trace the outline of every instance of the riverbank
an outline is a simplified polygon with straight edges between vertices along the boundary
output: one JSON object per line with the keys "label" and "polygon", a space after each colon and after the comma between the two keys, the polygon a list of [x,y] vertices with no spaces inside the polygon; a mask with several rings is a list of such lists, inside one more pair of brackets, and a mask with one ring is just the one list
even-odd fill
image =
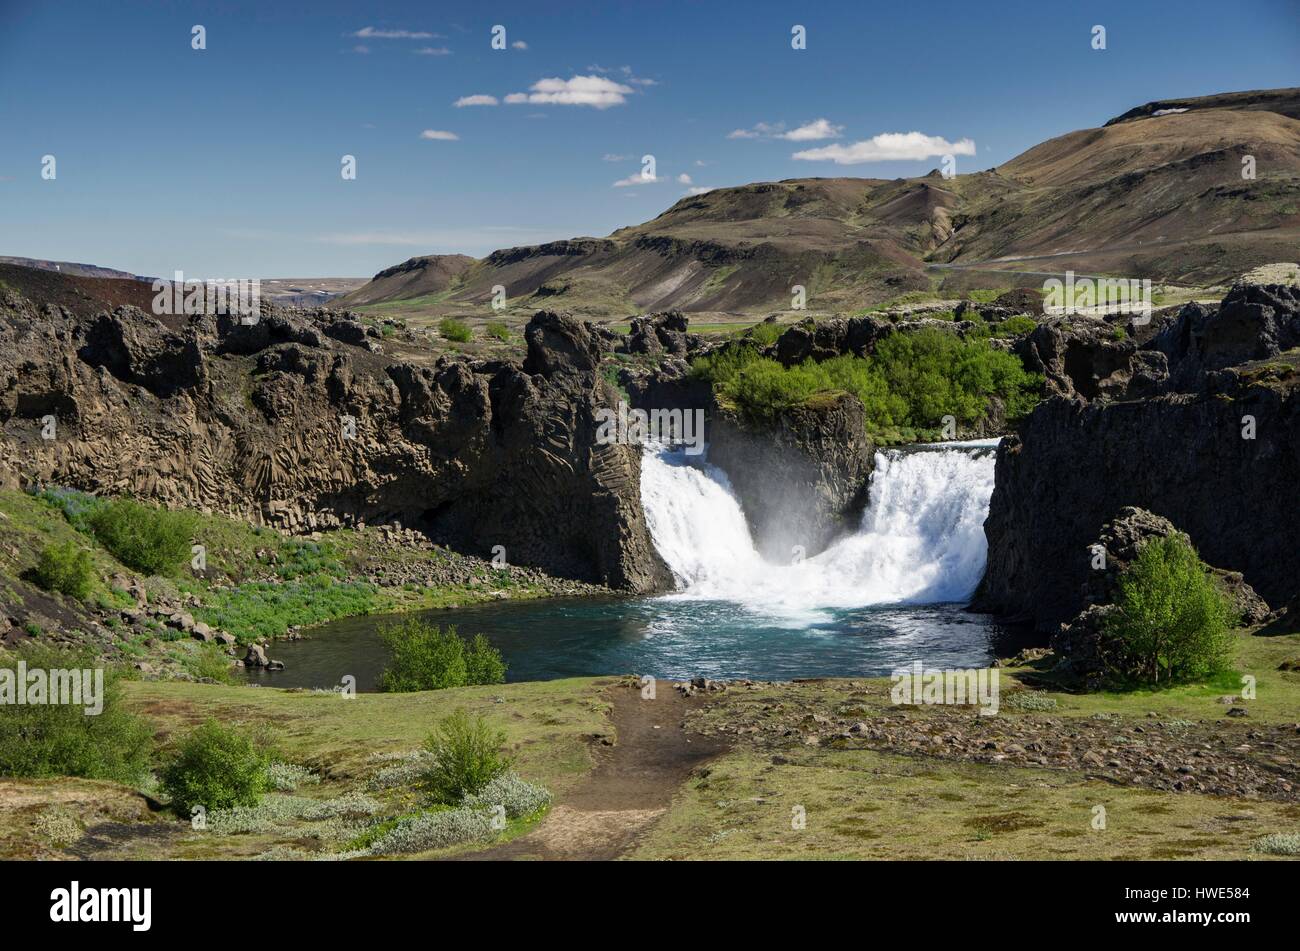
{"label": "riverbank", "polygon": [[[166,575],[148,575],[128,568],[90,534],[74,526],[75,512],[91,498],[71,490],[49,489],[39,494],[0,489],[0,638],[12,643],[29,636],[66,646],[87,649],[109,662],[132,665],[142,676],[187,679],[221,676],[221,665],[212,663],[213,651],[235,663],[255,644],[272,650],[275,639],[301,637],[311,626],[347,617],[454,607],[501,600],[608,594],[601,586],[552,577],[536,569],[494,563],[430,543],[423,535],[399,525],[382,524],[295,536],[218,515],[188,512],[202,556]],[[93,577],[86,597],[77,598],[41,589],[31,575],[44,548],[69,544],[89,555]]]}
{"label": "riverbank", "polygon": [[[1255,677],[1255,699],[1243,698],[1239,679],[1230,705],[1227,682],[1130,693],[1073,694],[1051,687],[1032,666],[1000,668],[1000,713],[984,718],[968,707],[900,707],[890,703],[888,679],[716,684],[683,695],[662,680],[649,700],[635,678],[587,678],[346,699],[336,693],[157,682],[127,683],[128,705],[146,718],[161,740],[212,715],[227,723],[271,723],[285,757],[317,779],[291,792],[272,793],[240,831],[200,831],[160,810],[139,790],[78,780],[5,780],[0,795],[0,835],[7,857],[182,858],[329,857],[362,831],[413,809],[419,798],[409,780],[381,780],[412,755],[440,717],[461,707],[503,729],[519,776],[552,792],[550,811],[515,823],[480,845],[414,853],[430,859],[483,851],[488,857],[757,858],[1271,858],[1300,832],[1300,633],[1264,637],[1243,632],[1236,639],[1235,674]],[[368,814],[338,815],[362,802]]]}

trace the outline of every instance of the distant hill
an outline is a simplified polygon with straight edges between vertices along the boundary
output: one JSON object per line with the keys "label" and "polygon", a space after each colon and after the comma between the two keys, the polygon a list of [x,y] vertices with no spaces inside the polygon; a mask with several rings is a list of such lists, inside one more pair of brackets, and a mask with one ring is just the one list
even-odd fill
{"label": "distant hill", "polygon": [[[411,258],[335,302],[341,307],[412,301],[445,312],[488,304],[494,285],[504,285],[512,304],[528,307],[546,305],[611,316],[656,309],[753,312],[788,308],[792,284],[807,287],[810,308],[847,310],[876,304],[910,290],[930,290],[936,275],[961,269],[1017,271],[1030,275],[1075,270],[1198,284],[1219,283],[1264,262],[1291,259],[1300,240],[1300,89],[1280,89],[1155,102],[1130,110],[1100,128],[1072,132],[1040,144],[995,169],[944,179],[936,172],[913,179],[811,178],[751,184],[684,198],[649,222],[616,231],[604,239],[588,237],[499,250],[478,261],[457,254]],[[1242,179],[1242,159],[1254,156],[1256,179]],[[1005,273],[983,281],[987,284],[1010,283]]]}
{"label": "distant hill", "polygon": [[151,282],[154,278],[137,275],[131,273],[97,265],[0,255],[0,263],[23,267],[54,271],[72,276],[96,278],[134,280]]}
{"label": "distant hill", "polygon": [[[66,271],[12,264],[6,259],[0,262],[0,295],[9,288],[31,300],[61,306],[80,316],[88,316],[102,310],[110,310],[123,305],[131,305],[146,311],[151,311],[153,295],[150,279],[89,277],[70,273]],[[93,270],[119,273],[106,268],[97,268]]]}
{"label": "distant hill", "polygon": [[339,306],[372,304],[392,300],[417,298],[442,293],[458,285],[462,277],[476,262],[474,258],[460,254],[415,257],[379,272],[373,279],[345,296]]}

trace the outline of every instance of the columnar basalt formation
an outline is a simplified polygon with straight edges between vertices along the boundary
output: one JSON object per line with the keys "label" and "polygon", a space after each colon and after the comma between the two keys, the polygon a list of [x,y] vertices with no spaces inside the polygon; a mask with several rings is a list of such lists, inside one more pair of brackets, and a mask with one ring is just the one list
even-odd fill
{"label": "columnar basalt formation", "polygon": [[595,412],[617,398],[596,367],[611,342],[595,330],[563,314],[538,313],[528,326],[526,360],[403,362],[386,357],[369,328],[345,315],[267,307],[252,326],[224,316],[157,317],[129,306],[83,318],[55,305],[42,309],[11,292],[0,303],[0,478],[8,486],[50,483],[232,514],[295,532],[368,522],[400,521],[468,553],[490,555],[499,544],[510,562],[630,591],[653,591],[671,582],[651,543],[639,499],[640,454],[636,446],[597,444]]}

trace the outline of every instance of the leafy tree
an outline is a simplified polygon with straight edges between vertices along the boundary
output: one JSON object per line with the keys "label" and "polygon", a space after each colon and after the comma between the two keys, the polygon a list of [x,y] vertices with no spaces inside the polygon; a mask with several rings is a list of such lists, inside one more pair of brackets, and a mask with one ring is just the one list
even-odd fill
{"label": "leafy tree", "polygon": [[1123,645],[1124,665],[1133,678],[1153,684],[1204,678],[1228,669],[1232,647],[1232,606],[1185,536],[1174,535],[1148,541],[1120,578],[1118,599],[1107,629]]}

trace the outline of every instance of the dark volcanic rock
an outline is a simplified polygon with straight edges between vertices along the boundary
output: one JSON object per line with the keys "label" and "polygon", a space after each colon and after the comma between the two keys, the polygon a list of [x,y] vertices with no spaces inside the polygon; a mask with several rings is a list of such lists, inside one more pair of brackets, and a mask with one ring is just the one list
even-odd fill
{"label": "dark volcanic rock", "polygon": [[789,561],[796,546],[809,556],[823,549],[837,535],[854,524],[864,505],[875,449],[865,434],[862,403],[855,397],[844,394],[834,399],[787,411],[773,425],[755,426],[726,411],[713,414],[709,434],[709,461],[724,469],[740,500],[759,550],[772,560]]}
{"label": "dark volcanic rock", "polygon": [[[1293,502],[1300,473],[1300,392],[1295,375],[1259,375],[1249,368],[1219,369],[1194,376],[1182,364],[1185,359],[1202,371],[1226,360],[1271,349],[1275,328],[1294,326],[1300,301],[1290,288],[1235,289],[1224,302],[1224,330],[1215,330],[1216,319],[1185,310],[1177,320],[1200,330],[1186,339],[1203,342],[1167,351],[1175,356],[1170,372],[1194,391],[1123,402],[1054,397],[1041,403],[998,452],[996,484],[985,529],[989,540],[988,566],[975,603],[977,608],[1032,621],[1049,634],[1084,608],[1090,545],[1105,524],[1126,506],[1138,506],[1165,517],[1188,535],[1205,562],[1230,572],[1235,571],[1270,604],[1283,604],[1300,593],[1300,507]],[[1093,380],[1101,393],[1120,381],[1093,354],[1081,373],[1064,375],[1077,393],[1080,379]],[[1248,312],[1264,341],[1258,347],[1240,342],[1226,328],[1238,326]],[[1206,340],[1236,340],[1229,348],[1203,345]]]}
{"label": "dark volcanic rock", "polygon": [[1137,344],[1130,338],[1116,339],[1113,328],[1101,321],[1059,318],[1042,323],[1018,344],[1016,349],[1028,369],[1044,375],[1048,392],[1070,397],[1077,395],[1085,399],[1108,398],[1129,398],[1154,394],[1168,375],[1166,360],[1163,354],[1138,350]]}
{"label": "dark volcanic rock", "polygon": [[[462,551],[488,556],[500,544],[509,562],[627,590],[650,591],[671,585],[670,575],[652,547],[640,503],[640,449],[630,445],[597,445],[595,412],[617,396],[596,370],[609,339],[566,314],[539,313],[525,331],[529,349],[525,364],[457,362],[444,357],[432,366],[396,362],[371,351],[360,324],[333,314],[264,306],[261,320],[248,326],[228,317],[197,317],[178,330],[145,313],[128,309],[83,319],[62,311],[42,314],[24,300],[10,298],[0,313],[0,477],[5,486],[50,483],[223,512],[292,531],[398,520]],[[56,439],[41,438],[41,418],[57,416]]]}
{"label": "dark volcanic rock", "polygon": [[632,354],[645,354],[657,356],[666,354],[676,357],[686,357],[694,344],[698,344],[698,338],[693,338],[688,334],[689,320],[680,310],[632,318],[630,331],[620,351]]}
{"label": "dark volcanic rock", "polygon": [[1269,359],[1300,345],[1300,286],[1239,284],[1233,287],[1218,308],[1195,303],[1186,305],[1175,318],[1165,322],[1152,344],[1176,368],[1172,385],[1182,391],[1199,389],[1206,373],[1251,361]]}
{"label": "dark volcanic rock", "polygon": [[[1140,508],[1125,507],[1103,527],[1098,538],[1088,549],[1089,570],[1082,594],[1086,607],[1052,637],[1051,646],[1059,659],[1061,672],[1081,680],[1091,688],[1100,687],[1110,676],[1124,673],[1122,645],[1115,643],[1105,630],[1106,620],[1115,609],[1113,604],[1120,592],[1120,579],[1147,542],[1181,533],[1169,520]],[[1269,607],[1237,573],[1212,569],[1241,620],[1249,624],[1258,624],[1269,616]]]}
{"label": "dark volcanic rock", "polygon": [[524,365],[525,372],[547,376],[557,372],[592,372],[598,367],[603,354],[609,350],[608,340],[599,335],[590,325],[569,314],[550,311],[539,311],[530,321],[525,330],[528,352]]}
{"label": "dark volcanic rock", "polygon": [[180,390],[198,386],[204,380],[204,367],[195,331],[189,328],[182,332],[174,332],[156,318],[133,307],[123,305],[110,314],[102,313],[91,320],[85,332],[85,341],[76,355],[91,366],[104,368],[120,381],[141,385],[156,396],[167,396]]}

